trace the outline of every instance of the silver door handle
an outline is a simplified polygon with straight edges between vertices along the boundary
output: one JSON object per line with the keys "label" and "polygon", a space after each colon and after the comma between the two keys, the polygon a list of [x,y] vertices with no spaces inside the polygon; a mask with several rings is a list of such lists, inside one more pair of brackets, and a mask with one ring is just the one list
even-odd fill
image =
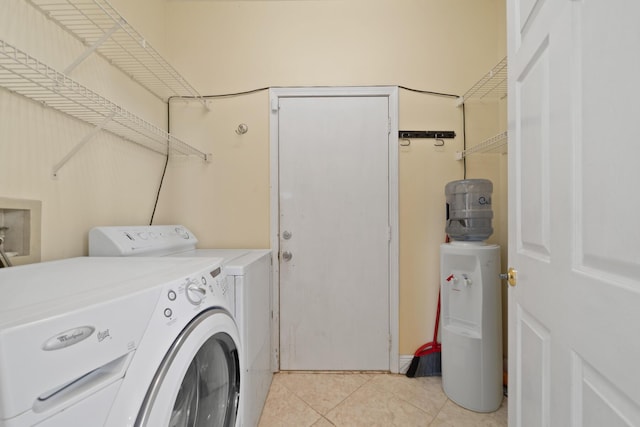
{"label": "silver door handle", "polygon": [[282,236],[284,240],[288,240],[291,239],[292,235],[293,234],[289,231],[284,231],[282,235]]}
{"label": "silver door handle", "polygon": [[292,259],[292,253],[288,251],[284,251],[282,254],[282,258],[283,260],[288,262],[289,261]]}

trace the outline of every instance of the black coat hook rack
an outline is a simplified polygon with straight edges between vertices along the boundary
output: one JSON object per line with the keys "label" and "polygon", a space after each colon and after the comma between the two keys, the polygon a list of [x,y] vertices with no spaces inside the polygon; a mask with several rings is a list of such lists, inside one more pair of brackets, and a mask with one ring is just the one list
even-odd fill
{"label": "black coat hook rack", "polygon": [[399,130],[399,138],[410,139],[421,138],[444,139],[451,139],[456,137],[455,131],[419,131]]}

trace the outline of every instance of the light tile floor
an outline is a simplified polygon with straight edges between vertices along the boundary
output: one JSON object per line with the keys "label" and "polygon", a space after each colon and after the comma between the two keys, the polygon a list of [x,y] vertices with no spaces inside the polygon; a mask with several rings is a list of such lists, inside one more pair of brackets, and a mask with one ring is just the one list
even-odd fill
{"label": "light tile floor", "polygon": [[450,401],[442,390],[441,377],[431,377],[409,378],[404,375],[384,373],[326,373],[304,372],[282,372],[275,374],[258,427],[314,427],[403,426],[453,426],[457,427],[498,426],[507,426],[507,398],[496,412],[484,414],[467,410]]}

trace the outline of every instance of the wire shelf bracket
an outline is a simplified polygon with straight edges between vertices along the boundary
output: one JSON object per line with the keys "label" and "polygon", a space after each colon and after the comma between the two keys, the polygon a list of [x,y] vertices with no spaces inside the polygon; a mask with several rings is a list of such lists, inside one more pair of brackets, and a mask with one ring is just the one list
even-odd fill
{"label": "wire shelf bracket", "polygon": [[165,155],[176,154],[195,156],[207,162],[211,160],[211,154],[207,154],[195,148],[154,125],[142,119],[54,69],[4,41],[0,39],[0,86],[12,92],[24,96],[96,127],[64,158],[54,166],[54,175],[87,142],[102,129],[124,139]]}
{"label": "wire shelf bracket", "polygon": [[58,172],[77,152],[97,134],[112,120],[116,113],[112,113],[112,114],[106,117],[102,122],[95,126],[93,130],[84,136],[80,142],[62,159],[55,165],[54,165],[52,174],[54,178],[57,178]]}
{"label": "wire shelf bracket", "polygon": [[66,68],[63,71],[64,74],[68,75],[81,63],[87,58],[114,33],[121,27],[120,23],[116,23],[111,29],[104,33],[104,35],[90,46],[73,62]]}
{"label": "wire shelf bracket", "polygon": [[166,102],[172,97],[184,97],[195,98],[208,110],[208,104],[205,98],[173,67],[127,22],[107,0],[26,0],[33,6],[72,35],[88,48],[72,63],[62,73],[67,74],[94,52],[100,55],[160,99]]}

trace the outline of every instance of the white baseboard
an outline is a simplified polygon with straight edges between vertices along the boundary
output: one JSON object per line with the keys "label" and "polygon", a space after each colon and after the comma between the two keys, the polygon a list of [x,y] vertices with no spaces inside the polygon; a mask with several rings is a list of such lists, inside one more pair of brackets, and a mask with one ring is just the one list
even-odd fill
{"label": "white baseboard", "polygon": [[407,371],[413,359],[414,355],[400,355],[399,358],[399,374],[406,374]]}

